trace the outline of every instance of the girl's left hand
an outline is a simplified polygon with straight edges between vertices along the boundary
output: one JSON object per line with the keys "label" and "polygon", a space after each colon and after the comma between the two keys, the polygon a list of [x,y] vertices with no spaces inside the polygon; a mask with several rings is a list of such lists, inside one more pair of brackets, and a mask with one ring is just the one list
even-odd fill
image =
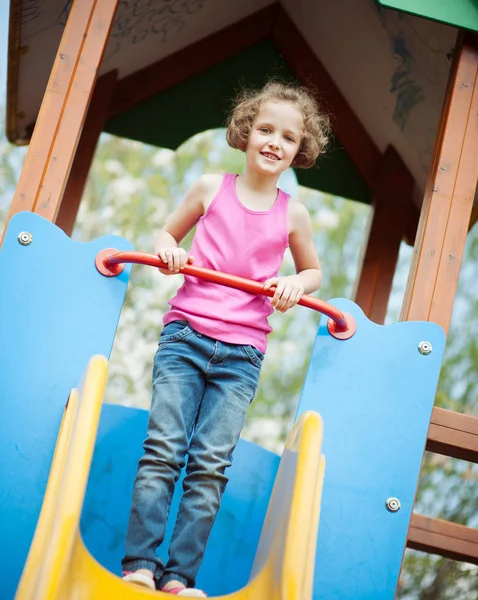
{"label": "girl's left hand", "polygon": [[304,293],[304,289],[298,280],[296,276],[288,276],[284,277],[277,277],[271,278],[265,281],[264,286],[265,290],[276,287],[274,295],[271,299],[271,303],[274,309],[281,312],[285,312],[288,310],[298,302]]}

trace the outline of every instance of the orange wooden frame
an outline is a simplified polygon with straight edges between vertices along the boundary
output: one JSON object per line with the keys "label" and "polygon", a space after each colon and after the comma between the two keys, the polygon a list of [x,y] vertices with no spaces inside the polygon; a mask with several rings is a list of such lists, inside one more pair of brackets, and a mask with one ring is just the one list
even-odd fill
{"label": "orange wooden frame", "polygon": [[49,80],[31,142],[7,220],[20,211],[32,211],[52,221],[56,218],[88,108],[97,75],[117,6],[118,0],[84,0],[73,3]]}
{"label": "orange wooden frame", "polygon": [[473,416],[435,407],[433,410],[428,436],[426,449],[429,451],[476,463],[478,463],[478,417]]}
{"label": "orange wooden frame", "polygon": [[422,209],[414,255],[401,315],[401,320],[427,320],[436,322],[447,332],[449,327],[478,177],[478,43],[476,35],[467,34],[461,37],[453,66],[443,112],[432,166]]}
{"label": "orange wooden frame", "polygon": [[99,137],[103,130],[107,116],[112,95],[117,79],[117,71],[113,71],[99,78],[95,86],[89,109],[85,121],[61,203],[55,222],[66,234],[71,236],[79,208],[86,181],[94,156]]}
{"label": "orange wooden frame", "polygon": [[450,559],[478,564],[478,530],[467,527],[439,519],[435,519],[413,513],[409,530],[407,545],[409,548],[425,552],[438,554]]}
{"label": "orange wooden frame", "polygon": [[[402,320],[427,320],[437,322],[447,332],[449,328],[463,254],[478,177],[478,35],[462,32],[459,37],[442,114],[432,166],[420,218],[411,268],[401,315]],[[473,529],[452,523],[413,514],[407,542],[408,547],[478,564],[478,533]],[[427,449],[460,458],[477,460],[477,426],[473,417],[434,408],[427,440]]]}
{"label": "orange wooden frame", "polygon": [[383,324],[385,319],[401,243],[406,231],[412,204],[411,198],[414,185],[414,179],[393,147],[388,147],[382,158],[372,203],[373,211],[370,216],[367,239],[357,277],[354,293],[354,299],[368,317],[375,322]]}

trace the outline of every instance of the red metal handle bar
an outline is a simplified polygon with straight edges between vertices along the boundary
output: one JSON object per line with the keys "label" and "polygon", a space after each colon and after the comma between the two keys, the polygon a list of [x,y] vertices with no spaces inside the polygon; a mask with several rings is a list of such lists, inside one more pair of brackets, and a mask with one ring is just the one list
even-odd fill
{"label": "red metal handle bar", "polygon": [[[158,268],[167,268],[167,264],[162,261],[158,256],[150,254],[130,251],[120,252],[115,249],[108,248],[99,252],[96,259],[96,266],[99,272],[106,276],[115,276],[122,272],[125,263],[131,263],[152,266]],[[179,273],[197,277],[215,283],[242,290],[250,293],[264,295],[270,297],[274,296],[274,289],[265,290],[262,283],[203,267],[187,264]],[[339,339],[347,339],[355,333],[356,327],[355,321],[351,315],[343,313],[331,304],[308,295],[303,295],[298,304],[320,312],[329,317],[332,321],[329,325],[329,332]]]}

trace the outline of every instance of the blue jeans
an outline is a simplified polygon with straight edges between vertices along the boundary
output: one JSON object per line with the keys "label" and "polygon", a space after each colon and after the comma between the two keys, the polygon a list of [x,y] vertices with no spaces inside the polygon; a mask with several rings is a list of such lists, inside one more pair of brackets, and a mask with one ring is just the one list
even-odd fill
{"label": "blue jeans", "polygon": [[[193,586],[227,481],[225,471],[232,461],[232,455],[243,427],[247,409],[254,397],[258,384],[263,354],[252,346],[230,344],[218,341],[197,332],[185,321],[175,321],[168,324],[162,331],[154,361],[153,374],[153,394],[148,426],[148,432],[135,481],[132,505],[125,544],[125,556],[122,561],[123,571],[132,571],[142,568],[152,570],[159,589],[174,578],[188,586]],[[186,453],[188,458],[182,496],[169,550],[169,559],[165,567],[154,552],[163,540],[175,484],[185,463]]]}

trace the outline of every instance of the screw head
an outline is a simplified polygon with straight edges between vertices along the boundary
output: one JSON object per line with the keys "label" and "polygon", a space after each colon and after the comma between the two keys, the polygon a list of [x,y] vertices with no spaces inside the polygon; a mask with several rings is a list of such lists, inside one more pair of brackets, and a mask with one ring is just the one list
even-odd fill
{"label": "screw head", "polygon": [[32,241],[32,234],[28,232],[22,232],[18,235],[18,239],[17,237],[19,243],[24,246],[28,246]]}
{"label": "screw head", "polygon": [[386,500],[386,508],[391,512],[396,512],[400,510],[401,506],[400,501],[396,498],[392,497]]}
{"label": "screw head", "polygon": [[427,355],[431,353],[432,351],[432,345],[430,342],[426,341],[421,341],[418,346],[418,348],[419,352],[423,355]]}

